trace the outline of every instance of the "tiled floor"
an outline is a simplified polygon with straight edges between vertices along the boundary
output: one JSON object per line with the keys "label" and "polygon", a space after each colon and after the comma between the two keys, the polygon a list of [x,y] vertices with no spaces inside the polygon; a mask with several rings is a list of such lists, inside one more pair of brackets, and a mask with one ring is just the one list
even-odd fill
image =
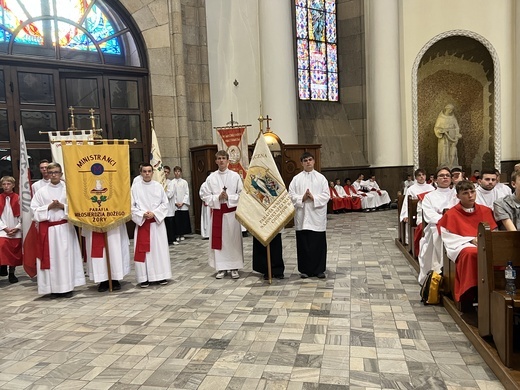
{"label": "tiled floor", "polygon": [[299,279],[296,266],[294,229],[286,229],[283,235],[286,280],[275,280],[271,286],[259,275],[251,272],[251,237],[244,239],[246,265],[239,280],[216,280],[212,269],[206,265],[208,242],[195,235],[170,250],[175,279],[168,285],[139,289],[132,274],[125,279],[121,292],[98,293],[94,283],[77,289],[73,297],[52,300],[37,295],[35,283],[18,271],[20,283],[11,286],[4,277],[0,278],[0,389],[246,389],[320,389],[502,389],[501,385],[445,310],[441,307],[421,305],[415,273],[394,245],[396,210],[373,213],[360,213],[330,216],[328,227],[328,279]]}

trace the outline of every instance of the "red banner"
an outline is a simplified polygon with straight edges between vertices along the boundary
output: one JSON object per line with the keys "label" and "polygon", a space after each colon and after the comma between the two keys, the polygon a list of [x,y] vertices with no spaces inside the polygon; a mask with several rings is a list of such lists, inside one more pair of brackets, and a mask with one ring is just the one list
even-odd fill
{"label": "red banner", "polygon": [[244,180],[246,176],[249,164],[247,138],[246,127],[231,127],[229,128],[225,128],[217,129],[217,145],[219,150],[225,150],[229,155],[229,169],[237,172]]}

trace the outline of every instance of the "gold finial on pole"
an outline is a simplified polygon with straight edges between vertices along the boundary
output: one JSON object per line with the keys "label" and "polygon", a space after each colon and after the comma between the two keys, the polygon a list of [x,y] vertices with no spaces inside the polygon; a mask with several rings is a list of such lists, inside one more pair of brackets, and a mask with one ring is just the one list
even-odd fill
{"label": "gold finial on pole", "polygon": [[263,123],[264,119],[262,115],[261,114],[258,118],[260,130],[261,133],[263,133]]}
{"label": "gold finial on pole", "polygon": [[67,129],[70,130],[75,130],[75,123],[74,110],[73,106],[70,106],[69,109],[71,116],[71,126]]}
{"label": "gold finial on pole", "polygon": [[92,107],[89,111],[90,115],[91,125],[92,130],[95,130],[96,128],[94,113],[95,112],[93,108]]}
{"label": "gold finial on pole", "polygon": [[152,112],[150,109],[149,112],[148,110],[150,124],[152,129],[154,128],[154,126]]}

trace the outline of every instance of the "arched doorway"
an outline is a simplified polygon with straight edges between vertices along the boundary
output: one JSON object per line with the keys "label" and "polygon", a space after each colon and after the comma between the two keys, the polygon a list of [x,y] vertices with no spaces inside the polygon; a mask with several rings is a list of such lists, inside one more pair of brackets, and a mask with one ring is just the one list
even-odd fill
{"label": "arched doorway", "polygon": [[0,5],[0,174],[18,175],[19,147],[19,125],[23,126],[30,158],[31,172],[34,179],[39,179],[38,163],[43,157],[50,160],[51,154],[47,135],[39,132],[67,129],[70,125],[69,107],[74,107],[75,125],[81,129],[91,129],[89,109],[94,109],[97,126],[103,128],[103,138],[135,138],[139,141],[131,146],[131,171],[135,175],[139,163],[144,159],[143,151],[149,149],[148,130],[148,71],[143,42],[137,28],[124,9],[116,1],[92,0],[43,0],[31,2],[31,7],[24,6],[25,2],[5,0]]}

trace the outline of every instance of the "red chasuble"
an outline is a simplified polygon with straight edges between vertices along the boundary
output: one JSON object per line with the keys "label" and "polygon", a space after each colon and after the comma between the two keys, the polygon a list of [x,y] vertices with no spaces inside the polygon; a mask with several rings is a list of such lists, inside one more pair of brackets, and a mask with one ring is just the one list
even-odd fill
{"label": "red chasuble", "polygon": [[[441,226],[451,233],[466,237],[476,237],[478,232],[478,226],[480,222],[487,222],[492,230],[496,229],[497,225],[494,219],[492,210],[485,206],[475,204],[473,213],[465,212],[460,203],[447,211],[439,221],[437,225],[440,233]],[[478,285],[478,280],[477,247],[473,246],[462,249],[459,254],[456,261],[455,297],[455,301],[460,301],[462,295],[470,289]]]}
{"label": "red chasuble", "polygon": [[[22,257],[21,238],[14,238],[2,237],[0,240],[0,265],[17,266],[22,265]],[[8,195],[5,193],[0,193],[0,215],[2,215],[6,204],[6,198],[9,197],[9,204],[15,217],[20,217],[20,210],[19,195],[14,192]]]}
{"label": "red chasuble", "polygon": [[361,209],[361,198],[359,197],[354,197],[352,196],[357,194],[357,192],[353,186],[351,185],[352,186],[345,185],[344,188],[345,192],[352,197],[350,198],[352,210],[357,210]]}

